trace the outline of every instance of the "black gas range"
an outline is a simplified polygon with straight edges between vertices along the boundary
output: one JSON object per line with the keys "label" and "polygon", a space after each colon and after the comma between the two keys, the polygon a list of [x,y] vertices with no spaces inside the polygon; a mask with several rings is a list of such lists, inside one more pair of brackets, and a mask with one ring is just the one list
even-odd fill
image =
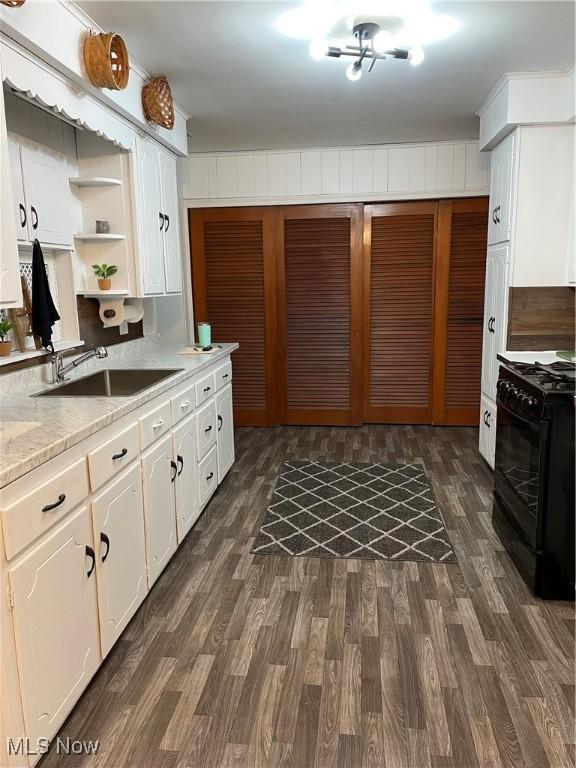
{"label": "black gas range", "polygon": [[533,364],[506,362],[500,369],[497,387],[497,428],[494,484],[493,525],[505,547],[535,595],[553,599],[574,599],[575,575],[574,557],[575,479],[575,424],[576,365],[572,363]]}

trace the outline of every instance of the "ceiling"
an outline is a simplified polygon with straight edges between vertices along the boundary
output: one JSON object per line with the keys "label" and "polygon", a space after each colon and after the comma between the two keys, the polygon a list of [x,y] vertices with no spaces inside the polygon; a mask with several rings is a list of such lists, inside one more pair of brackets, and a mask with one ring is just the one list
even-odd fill
{"label": "ceiling", "polygon": [[474,114],[504,72],[565,69],[574,61],[574,3],[567,1],[543,0],[433,2],[433,10],[455,17],[462,26],[451,38],[426,46],[426,59],[418,68],[397,60],[378,61],[373,72],[357,82],[347,81],[344,71],[348,61],[329,59],[317,62],[308,55],[308,41],[288,38],[276,31],[274,24],[281,12],[297,4],[269,1],[122,0],[81,2],[77,3],[102,27],[122,33],[132,56],[151,73],[166,73],[176,98],[191,115],[188,127],[190,151],[204,151],[349,145],[469,138],[478,136],[478,119]]}

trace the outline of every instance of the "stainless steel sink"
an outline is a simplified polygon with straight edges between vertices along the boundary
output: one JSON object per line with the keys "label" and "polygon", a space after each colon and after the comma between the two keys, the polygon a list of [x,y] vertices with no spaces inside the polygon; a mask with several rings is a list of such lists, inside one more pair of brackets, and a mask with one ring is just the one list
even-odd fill
{"label": "stainless steel sink", "polygon": [[34,397],[122,397],[134,395],[179,372],[184,369],[105,369],[95,373],[55,386],[50,389],[35,394]]}

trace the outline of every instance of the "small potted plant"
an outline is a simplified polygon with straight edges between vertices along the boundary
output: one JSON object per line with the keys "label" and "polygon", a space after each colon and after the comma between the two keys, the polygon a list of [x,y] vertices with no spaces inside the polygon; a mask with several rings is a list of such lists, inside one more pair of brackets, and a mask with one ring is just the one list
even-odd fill
{"label": "small potted plant", "polygon": [[12,348],[12,341],[6,339],[7,333],[14,328],[14,324],[9,321],[5,318],[0,318],[0,356],[7,356],[11,354]]}
{"label": "small potted plant", "polygon": [[111,277],[118,272],[117,266],[104,264],[100,265],[94,264],[92,267],[98,279],[98,283],[99,289],[103,291],[111,289]]}

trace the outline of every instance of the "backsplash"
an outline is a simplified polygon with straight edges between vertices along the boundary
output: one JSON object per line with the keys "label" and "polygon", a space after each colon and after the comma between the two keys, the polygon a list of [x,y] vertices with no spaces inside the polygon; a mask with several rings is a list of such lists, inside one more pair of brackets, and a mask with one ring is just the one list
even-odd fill
{"label": "backsplash", "polygon": [[509,312],[507,349],[513,351],[574,350],[576,346],[575,331],[575,287],[511,287],[509,294]]}
{"label": "backsplash", "polygon": [[77,296],[77,304],[80,338],[84,340],[86,348],[103,345],[108,346],[119,344],[144,337],[142,321],[134,323],[128,323],[128,333],[121,335],[118,327],[104,327],[99,315],[99,303],[97,299]]}

